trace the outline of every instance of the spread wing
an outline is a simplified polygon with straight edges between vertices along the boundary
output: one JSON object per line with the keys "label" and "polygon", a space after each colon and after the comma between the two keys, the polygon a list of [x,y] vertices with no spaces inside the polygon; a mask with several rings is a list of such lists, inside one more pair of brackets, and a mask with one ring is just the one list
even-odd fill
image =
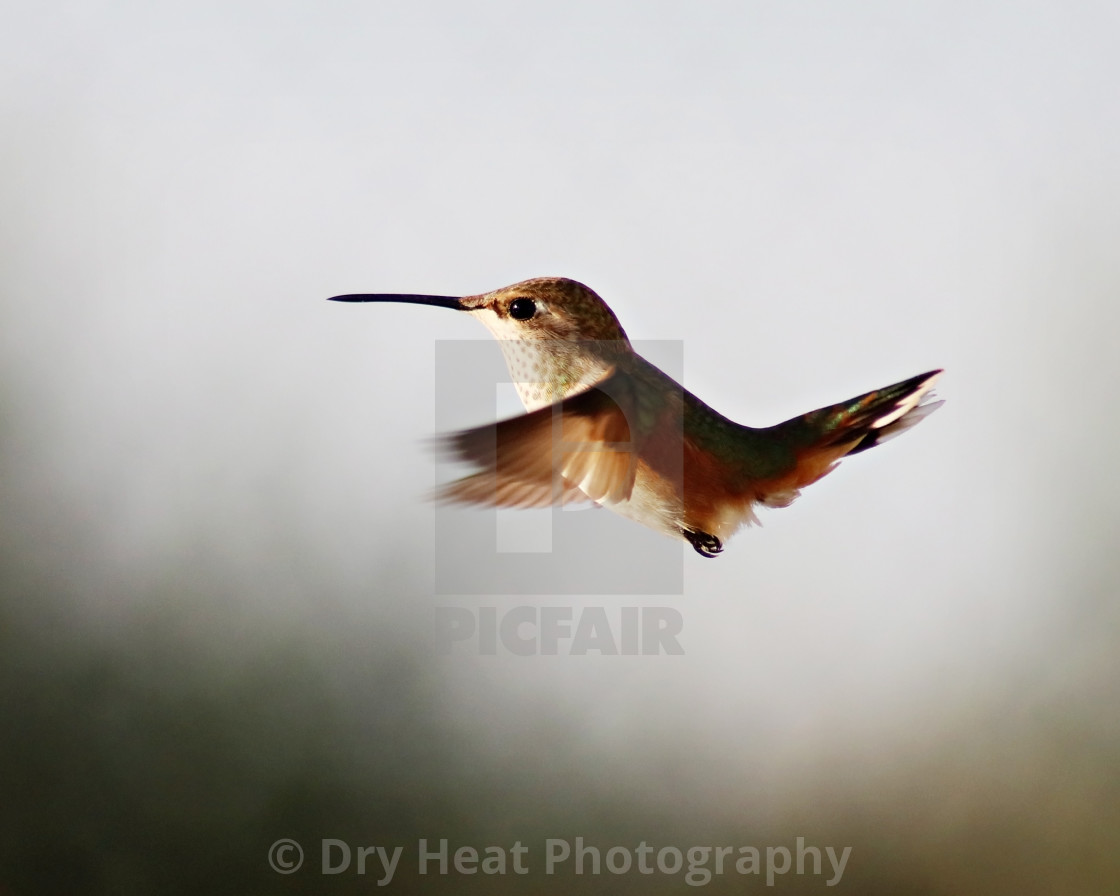
{"label": "spread wing", "polygon": [[454,502],[506,507],[540,507],[589,500],[608,505],[627,500],[633,488],[638,460],[627,414],[634,406],[634,385],[628,376],[616,371],[595,386],[552,405],[527,414],[442,437],[442,445],[454,459],[472,464],[478,472],[439,488],[437,497]]}

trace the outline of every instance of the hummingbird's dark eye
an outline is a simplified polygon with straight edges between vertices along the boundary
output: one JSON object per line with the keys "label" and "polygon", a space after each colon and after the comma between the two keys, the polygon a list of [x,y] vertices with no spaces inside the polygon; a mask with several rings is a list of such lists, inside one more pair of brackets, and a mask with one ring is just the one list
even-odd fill
{"label": "hummingbird's dark eye", "polygon": [[517,298],[510,303],[509,308],[509,315],[514,319],[520,321],[524,321],[532,318],[536,312],[536,304],[532,299],[524,298]]}

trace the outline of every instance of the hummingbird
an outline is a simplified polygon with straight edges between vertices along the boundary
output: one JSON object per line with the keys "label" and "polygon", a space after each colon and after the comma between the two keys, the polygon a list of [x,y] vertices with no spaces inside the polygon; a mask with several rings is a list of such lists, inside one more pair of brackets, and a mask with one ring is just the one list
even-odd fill
{"label": "hummingbird", "polygon": [[442,437],[442,445],[456,459],[472,465],[474,473],[439,488],[438,497],[458,503],[504,507],[544,507],[589,500],[664,534],[687,541],[703,557],[716,557],[734,532],[757,521],[755,507],[788,507],[804,488],[831,472],[842,458],[874,447],[910,428],[939,407],[931,391],[942,370],[934,370],[764,428],[744,426],[721,415],[634,351],[615,314],[601,297],[584,284],[561,277],[541,277],[477,295],[353,294],[334,296],[331,301],[412,303],[464,311],[482,322],[499,343],[511,377],[527,413]]}

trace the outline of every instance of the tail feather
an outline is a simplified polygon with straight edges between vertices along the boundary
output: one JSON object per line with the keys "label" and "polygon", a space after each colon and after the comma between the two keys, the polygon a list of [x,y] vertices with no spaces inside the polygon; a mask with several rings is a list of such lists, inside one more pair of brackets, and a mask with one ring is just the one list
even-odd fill
{"label": "tail feather", "polygon": [[831,406],[815,410],[779,425],[776,430],[793,449],[797,461],[789,472],[767,482],[758,499],[768,506],[786,506],[796,498],[801,489],[828,474],[843,457],[861,452],[891,439],[915,425],[944,403],[932,399],[932,388],[943,371],[935,370]]}
{"label": "tail feather", "polygon": [[844,402],[816,410],[781,425],[797,432],[798,441],[807,441],[815,450],[849,445],[844,454],[858,453],[888,440],[910,428],[942,405],[943,401],[931,401],[933,387],[943,371],[935,370],[883,388],[869,392]]}
{"label": "tail feather", "polygon": [[[933,387],[943,372],[939,369],[869,395],[878,396],[884,401],[894,401],[894,409],[871,423],[870,429],[848,454],[858,453],[890,440],[916,425],[944,404],[944,400],[934,400]],[[892,393],[899,389],[898,398],[884,397],[880,393]]]}

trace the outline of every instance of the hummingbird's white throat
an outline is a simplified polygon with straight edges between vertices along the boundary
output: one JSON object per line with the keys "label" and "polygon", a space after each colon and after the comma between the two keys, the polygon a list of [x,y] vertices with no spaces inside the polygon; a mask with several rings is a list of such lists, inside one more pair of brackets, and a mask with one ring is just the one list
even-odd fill
{"label": "hummingbird's white throat", "polygon": [[550,332],[546,303],[537,302],[541,313],[533,322],[519,321],[495,313],[487,307],[469,312],[485,325],[500,346],[512,381],[526,409],[531,411],[548,406],[585,390],[606,377],[613,370],[613,364],[603,357],[600,345],[593,340],[573,339],[565,333]]}
{"label": "hummingbird's white throat", "polygon": [[562,340],[540,339],[500,339],[499,344],[512,381],[526,409],[531,411],[548,406],[585,390],[606,377],[613,367],[594,353],[586,351],[583,343]]}

